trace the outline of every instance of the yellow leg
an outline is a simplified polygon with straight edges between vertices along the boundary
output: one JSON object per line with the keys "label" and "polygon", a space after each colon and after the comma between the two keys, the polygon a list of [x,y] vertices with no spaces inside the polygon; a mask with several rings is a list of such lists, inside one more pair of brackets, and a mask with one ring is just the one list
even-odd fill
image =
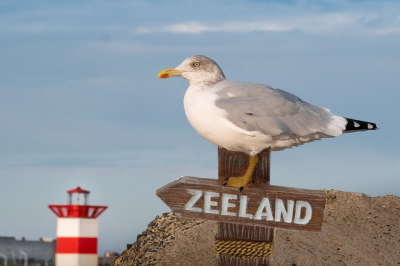
{"label": "yellow leg", "polygon": [[237,177],[231,177],[228,179],[227,186],[232,187],[239,188],[243,188],[252,180],[252,176],[256,165],[257,165],[258,161],[258,156],[256,155],[254,156],[250,156],[249,159],[249,164],[245,174],[243,176]]}

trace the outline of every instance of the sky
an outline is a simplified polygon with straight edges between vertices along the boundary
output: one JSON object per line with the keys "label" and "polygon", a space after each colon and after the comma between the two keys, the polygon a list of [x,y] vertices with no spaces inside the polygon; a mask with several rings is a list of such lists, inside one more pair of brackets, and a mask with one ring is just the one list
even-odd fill
{"label": "sky", "polygon": [[47,1],[0,1],[0,235],[34,240],[40,237],[56,237],[56,216],[47,208],[48,204],[63,204],[67,202],[67,190],[78,186],[91,191],[90,204],[110,206],[99,218],[99,254],[108,251],[122,252],[140,234],[155,217],[171,210],[155,195],[157,189],[183,175],[217,178],[217,148],[199,136],[187,121],[183,107],[183,98],[189,82],[181,78],[157,80],[157,73],[164,68],[176,67],[187,57],[198,54],[206,55],[218,63],[228,79],[261,83],[288,91],[313,104],[329,108],[336,115],[377,123],[381,130],[348,134],[304,145],[300,147],[272,153],[271,184],[310,189],[331,189],[364,193],[371,196],[400,195],[399,115],[400,79],[400,1],[358,1],[354,0],[322,1],[248,1],[241,0],[211,1]]}

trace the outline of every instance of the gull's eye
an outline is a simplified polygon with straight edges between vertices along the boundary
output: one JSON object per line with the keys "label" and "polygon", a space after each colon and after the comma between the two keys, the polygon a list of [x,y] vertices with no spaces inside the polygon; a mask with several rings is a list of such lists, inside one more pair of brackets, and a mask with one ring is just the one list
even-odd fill
{"label": "gull's eye", "polygon": [[194,62],[194,64],[192,64],[196,67],[199,67],[200,66],[200,62]]}

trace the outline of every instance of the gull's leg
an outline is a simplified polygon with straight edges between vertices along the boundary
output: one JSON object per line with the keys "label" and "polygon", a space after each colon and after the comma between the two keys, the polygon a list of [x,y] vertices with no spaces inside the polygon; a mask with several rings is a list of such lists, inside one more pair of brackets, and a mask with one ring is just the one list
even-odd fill
{"label": "gull's leg", "polygon": [[243,176],[235,177],[230,177],[226,185],[230,187],[240,188],[244,188],[252,179],[252,176],[256,166],[258,162],[258,156],[256,155],[254,156],[250,156],[249,159],[249,164],[245,174]]}

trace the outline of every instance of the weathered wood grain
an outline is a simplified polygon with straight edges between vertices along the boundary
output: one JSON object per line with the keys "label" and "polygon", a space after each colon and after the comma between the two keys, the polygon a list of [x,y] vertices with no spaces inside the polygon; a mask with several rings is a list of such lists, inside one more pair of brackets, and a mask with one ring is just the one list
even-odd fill
{"label": "weathered wood grain", "polygon": [[[194,218],[208,220],[214,220],[229,223],[235,223],[258,226],[271,227],[276,227],[299,230],[321,231],[322,219],[325,206],[325,193],[321,191],[293,188],[284,187],[253,183],[249,184],[244,190],[240,191],[235,188],[222,186],[220,180],[192,177],[182,177],[157,190],[157,195],[178,215],[188,218]],[[275,199],[280,199],[286,204],[287,200],[309,202],[312,207],[312,218],[306,225],[296,224],[293,222],[289,223],[282,221],[267,221],[265,218],[260,220],[235,216],[228,216],[204,212],[204,196],[205,192],[214,192],[219,193],[219,197],[213,197],[212,201],[216,202],[217,206],[212,206],[211,209],[221,211],[222,201],[222,194],[236,195],[237,199],[229,201],[236,206],[228,208],[229,212],[239,213],[239,198],[244,195],[248,197],[247,210],[247,214],[255,214],[262,199],[267,198],[270,200],[272,213],[275,214]],[[185,205],[193,196],[187,191],[190,189],[202,191],[204,195],[192,206],[203,210],[200,212],[189,211],[185,209]]]}

